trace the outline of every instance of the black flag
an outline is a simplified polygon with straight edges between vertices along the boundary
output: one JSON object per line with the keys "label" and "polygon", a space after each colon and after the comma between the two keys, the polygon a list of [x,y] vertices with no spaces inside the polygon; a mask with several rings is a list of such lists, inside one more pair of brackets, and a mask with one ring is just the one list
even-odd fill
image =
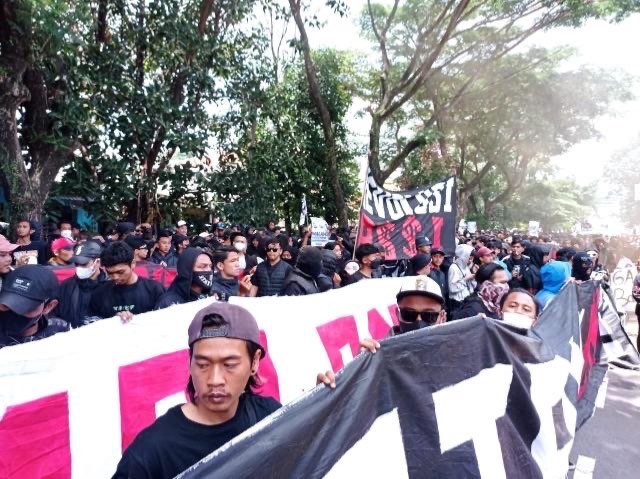
{"label": "black flag", "polygon": [[532,330],[522,330],[492,319],[470,318],[385,339],[377,354],[360,354],[338,374],[336,390],[320,387],[278,411],[182,474],[183,478],[250,478],[254,477],[309,478],[357,476],[428,478],[491,477],[496,478],[564,477],[576,430],[592,412],[592,403],[607,366],[602,362],[613,358],[614,347],[602,347],[608,333],[599,333],[603,308],[601,287],[590,281],[581,285],[568,284],[547,308]]}
{"label": "black flag", "polygon": [[415,240],[419,236],[428,237],[434,246],[442,247],[448,255],[455,252],[455,239],[457,198],[455,177],[451,177],[441,182],[409,191],[397,192],[388,191],[377,184],[369,171],[361,209],[357,244],[380,242],[385,248],[387,260],[410,258],[416,254]]}

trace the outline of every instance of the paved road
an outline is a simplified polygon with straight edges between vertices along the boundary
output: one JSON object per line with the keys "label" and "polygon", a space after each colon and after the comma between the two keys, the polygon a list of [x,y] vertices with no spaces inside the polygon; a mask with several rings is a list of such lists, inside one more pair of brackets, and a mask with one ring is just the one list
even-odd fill
{"label": "paved road", "polygon": [[[640,479],[640,372],[611,367],[604,384],[599,393],[599,407],[591,420],[578,432],[571,456],[571,462],[576,464],[576,469],[570,477],[574,479]],[[634,343],[638,332],[637,323],[634,316],[627,324],[627,329]]]}

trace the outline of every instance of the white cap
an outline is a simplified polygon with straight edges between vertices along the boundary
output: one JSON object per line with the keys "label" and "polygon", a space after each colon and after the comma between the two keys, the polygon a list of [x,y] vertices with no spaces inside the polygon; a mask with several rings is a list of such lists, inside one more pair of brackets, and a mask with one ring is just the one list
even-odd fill
{"label": "white cap", "polygon": [[440,286],[432,279],[425,275],[418,275],[420,276],[405,277],[401,288],[396,297],[398,301],[405,296],[414,295],[423,295],[434,299],[444,305],[444,301]]}
{"label": "white cap", "polygon": [[198,236],[202,238],[206,238],[212,235],[211,234],[211,233],[204,231],[206,232],[201,232]]}
{"label": "white cap", "polygon": [[183,226],[187,224],[186,221],[182,220],[181,220],[176,223],[177,227],[179,227]]}

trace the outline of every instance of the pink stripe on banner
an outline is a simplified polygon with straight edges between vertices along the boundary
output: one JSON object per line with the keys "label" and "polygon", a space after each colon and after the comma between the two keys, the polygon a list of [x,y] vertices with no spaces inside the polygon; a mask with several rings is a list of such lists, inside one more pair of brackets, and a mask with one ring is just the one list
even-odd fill
{"label": "pink stripe on banner", "polygon": [[64,392],[22,404],[9,407],[0,423],[0,477],[16,479],[47,478],[71,478],[71,461],[68,395]]}
{"label": "pink stripe on banner", "polygon": [[119,368],[119,379],[122,451],[124,451],[140,431],[156,420],[156,403],[165,398],[186,390],[189,376],[189,364],[188,349],[176,352],[162,355],[125,366]]}

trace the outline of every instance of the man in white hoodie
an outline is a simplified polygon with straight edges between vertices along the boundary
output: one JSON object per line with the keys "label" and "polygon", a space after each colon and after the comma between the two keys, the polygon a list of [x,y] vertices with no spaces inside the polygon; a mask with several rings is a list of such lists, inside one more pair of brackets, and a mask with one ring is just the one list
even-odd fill
{"label": "man in white hoodie", "polygon": [[474,249],[471,245],[463,244],[456,247],[455,255],[456,257],[454,262],[450,267],[448,273],[449,297],[449,314],[461,307],[462,303],[475,289],[475,275],[470,269],[470,264],[472,260],[471,255]]}

